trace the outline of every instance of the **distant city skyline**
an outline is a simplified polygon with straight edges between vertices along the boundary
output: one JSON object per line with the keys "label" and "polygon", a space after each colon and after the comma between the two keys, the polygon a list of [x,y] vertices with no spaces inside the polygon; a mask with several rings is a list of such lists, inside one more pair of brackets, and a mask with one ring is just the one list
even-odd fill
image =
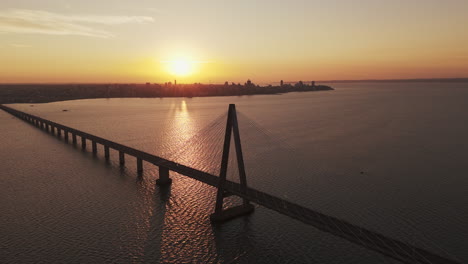
{"label": "distant city skyline", "polygon": [[468,23],[468,1],[456,0],[441,1],[431,0],[426,1],[412,0],[379,1],[365,0],[359,2],[334,0],[329,1],[299,0],[285,1],[273,0],[220,2],[212,0],[188,1],[112,1],[12,0],[0,2],[0,83],[138,83],[153,82],[162,83],[176,79],[181,83],[205,83],[244,82],[249,78],[256,83],[275,83],[281,80],[290,81],[436,78],[468,78],[468,35],[465,28]]}

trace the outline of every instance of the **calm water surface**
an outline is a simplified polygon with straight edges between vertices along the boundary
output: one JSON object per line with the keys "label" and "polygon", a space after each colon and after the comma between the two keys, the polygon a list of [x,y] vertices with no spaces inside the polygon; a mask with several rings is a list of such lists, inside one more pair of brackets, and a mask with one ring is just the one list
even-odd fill
{"label": "calm water surface", "polygon": [[[144,99],[111,99],[81,100],[42,104],[17,104],[15,108],[145,151],[168,158],[211,173],[218,173],[227,106],[230,102],[237,105],[249,185],[316,210],[421,247],[464,263],[468,262],[468,161],[468,84],[407,83],[367,84],[333,84],[335,91],[235,97]],[[0,202],[0,263],[38,262],[97,263],[103,262],[120,263],[238,263],[398,263],[389,259],[259,206],[251,216],[239,218],[217,227],[211,225],[208,217],[214,207],[215,189],[177,174],[170,175],[174,181],[170,189],[161,189],[155,186],[157,168],[145,163],[144,181],[137,181],[135,160],[128,156],[125,168],[120,169],[114,151],[110,165],[105,163],[101,153],[96,157],[71,146],[3,112],[0,116],[0,155],[1,161]],[[236,181],[235,162],[232,158],[229,177]],[[239,202],[232,198],[228,204]]]}

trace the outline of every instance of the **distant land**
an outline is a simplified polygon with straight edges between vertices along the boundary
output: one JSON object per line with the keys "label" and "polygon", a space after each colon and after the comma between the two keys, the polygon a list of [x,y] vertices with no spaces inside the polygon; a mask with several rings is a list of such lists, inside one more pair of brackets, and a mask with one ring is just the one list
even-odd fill
{"label": "distant land", "polygon": [[70,100],[82,99],[105,98],[146,98],[179,97],[233,96],[271,94],[279,94],[291,92],[322,91],[333,90],[333,88],[323,85],[317,85],[313,82],[305,83],[301,81],[293,84],[289,84],[283,83],[276,86],[271,85],[263,86],[257,85],[249,80],[244,84],[237,83],[213,84],[203,84],[199,83],[191,84],[178,84],[169,82],[162,84],[154,84],[150,83],[142,84],[0,84],[0,104],[17,103],[41,103]]}
{"label": "distant land", "polygon": [[[151,98],[174,97],[196,97],[219,96],[235,96],[269,94],[279,94],[291,92],[322,91],[333,90],[332,87],[324,85],[315,85],[314,81],[304,82],[292,82],[276,83],[272,85],[257,85],[249,80],[243,84],[238,83],[212,84],[193,83],[195,84],[177,84],[169,82],[161,84],[159,83],[133,83],[125,84],[121,83],[105,84],[80,84],[76,83],[64,84],[47,84],[43,83],[37,84],[0,84],[0,104],[15,103],[41,103],[70,100],[101,98]],[[418,82],[447,83],[468,83],[468,78],[421,78],[417,79],[373,79],[351,80],[324,80],[318,82],[327,84],[336,83],[414,83]]]}
{"label": "distant land", "polygon": [[387,82],[392,83],[413,82],[441,82],[445,83],[460,82],[468,82],[468,78],[418,78],[416,79],[372,79],[350,80],[323,80],[319,82],[324,83],[361,83],[372,82],[383,83]]}

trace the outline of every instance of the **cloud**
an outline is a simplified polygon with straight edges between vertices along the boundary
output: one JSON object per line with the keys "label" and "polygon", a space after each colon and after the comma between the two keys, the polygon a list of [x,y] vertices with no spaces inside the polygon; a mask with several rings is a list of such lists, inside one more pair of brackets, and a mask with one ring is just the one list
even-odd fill
{"label": "cloud", "polygon": [[28,48],[33,46],[26,44],[18,44],[14,43],[9,45],[16,48]]}
{"label": "cloud", "polygon": [[92,37],[108,38],[113,36],[110,32],[93,28],[93,25],[105,25],[138,24],[142,24],[154,22],[153,17],[141,16],[108,16],[86,15],[65,15],[39,10],[15,9],[9,9],[5,11],[0,11],[0,33],[42,34],[57,35],[76,35]]}

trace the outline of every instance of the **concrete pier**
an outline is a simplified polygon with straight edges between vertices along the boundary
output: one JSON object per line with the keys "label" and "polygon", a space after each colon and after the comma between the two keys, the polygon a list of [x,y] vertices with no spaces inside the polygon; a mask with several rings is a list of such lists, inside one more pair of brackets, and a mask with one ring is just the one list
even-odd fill
{"label": "concrete pier", "polygon": [[60,139],[62,132],[63,131],[59,128],[57,128],[57,137],[59,137]]}
{"label": "concrete pier", "polygon": [[119,163],[122,167],[125,163],[125,159],[124,152],[120,151],[119,152]]}
{"label": "concrete pier", "polygon": [[137,171],[138,173],[142,173],[143,171],[143,163],[142,159],[138,158],[137,159]]}
{"label": "concrete pier", "polygon": [[110,151],[108,146],[104,146],[104,154],[106,161],[109,161],[110,157]]}
{"label": "concrete pier", "polygon": [[93,154],[95,154],[96,156],[97,152],[97,143],[94,141],[92,141],[92,150]]}
{"label": "concrete pier", "polygon": [[159,166],[159,179],[156,180],[156,184],[161,186],[164,185],[168,185],[172,183],[172,179],[169,176],[169,169],[165,167]]}
{"label": "concrete pier", "polygon": [[69,140],[69,133],[66,131],[64,131],[64,138],[65,142],[67,142],[68,144]]}
{"label": "concrete pier", "polygon": [[83,150],[87,149],[86,148],[86,138],[82,136],[81,139],[81,145]]}
{"label": "concrete pier", "polygon": [[243,215],[247,215],[253,212],[254,212],[254,207],[252,204],[248,204],[244,205],[245,204],[225,209],[221,212],[210,215],[210,220],[213,222],[224,222],[238,217]]}

